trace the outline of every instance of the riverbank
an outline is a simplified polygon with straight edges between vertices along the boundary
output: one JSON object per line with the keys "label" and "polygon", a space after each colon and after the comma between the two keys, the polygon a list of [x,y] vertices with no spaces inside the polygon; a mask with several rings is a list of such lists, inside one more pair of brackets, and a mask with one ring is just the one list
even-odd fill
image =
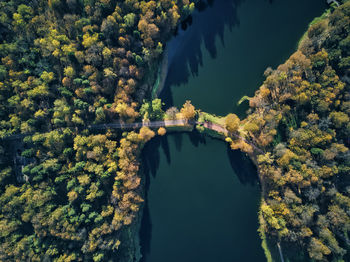
{"label": "riverbank", "polygon": [[163,89],[165,84],[168,72],[168,47],[166,47],[163,53],[163,57],[158,70],[157,77],[152,89],[151,94],[152,99],[153,99],[157,98]]}

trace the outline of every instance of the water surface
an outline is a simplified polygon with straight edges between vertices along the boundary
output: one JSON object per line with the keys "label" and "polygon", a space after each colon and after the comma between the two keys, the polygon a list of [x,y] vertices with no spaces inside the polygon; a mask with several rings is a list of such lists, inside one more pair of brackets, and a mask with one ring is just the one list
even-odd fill
{"label": "water surface", "polygon": [[[257,213],[259,202],[259,191],[256,183],[256,171],[250,163],[240,154],[233,155],[232,150],[228,151],[223,142],[207,138],[198,142],[198,135],[178,134],[172,134],[165,137],[153,139],[143,151],[144,167],[147,179],[148,194],[141,234],[144,261],[151,262],[190,262],[265,261],[257,231]],[[230,159],[237,159],[241,157],[240,163],[247,163],[244,167],[235,163],[230,163]],[[236,172],[242,176],[236,176]]]}
{"label": "water surface", "polygon": [[262,0],[215,0],[204,11],[195,13],[192,20],[192,24],[184,32],[180,30],[179,36],[170,41],[169,46],[170,59],[168,76],[161,96],[167,105],[181,106],[187,100],[191,100],[194,105],[202,110],[220,115],[225,115],[230,112],[234,112],[242,116],[248,107],[237,107],[237,103],[243,95],[253,96],[255,91],[262,83],[264,79],[263,73],[268,66],[275,68],[282,63],[295,51],[299,40],[314,17],[321,15],[326,6],[324,0],[276,0],[272,1]]}

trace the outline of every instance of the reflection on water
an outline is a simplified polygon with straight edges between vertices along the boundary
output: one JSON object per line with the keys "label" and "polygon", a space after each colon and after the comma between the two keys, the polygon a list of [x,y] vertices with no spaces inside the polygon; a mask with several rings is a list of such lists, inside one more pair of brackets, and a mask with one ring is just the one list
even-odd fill
{"label": "reflection on water", "polygon": [[160,96],[165,101],[167,106],[180,106],[187,100],[191,100],[194,105],[202,110],[220,115],[224,115],[230,112],[234,112],[240,116],[244,116],[247,109],[247,103],[237,107],[238,100],[245,95],[252,96],[256,90],[264,81],[263,73],[267,67],[276,67],[288,58],[295,50],[298,41],[306,29],[308,24],[315,16],[319,16],[326,7],[326,1],[314,0],[277,0],[273,1],[263,0],[215,0],[211,4],[204,5],[203,11],[196,11],[191,20],[191,24],[185,31],[180,29],[177,36],[168,43],[169,59],[169,69],[164,88]]}
{"label": "reflection on water", "polygon": [[[142,152],[142,166],[144,175],[145,183],[145,199],[147,200],[148,192],[150,184],[150,180],[151,176],[155,178],[159,167],[160,161],[160,154],[164,154],[167,163],[170,167],[171,162],[169,145],[168,136],[161,137],[157,136],[148,143],[147,143]],[[150,246],[151,240],[152,226],[149,209],[148,201],[145,201],[142,222],[142,226],[140,232],[143,258],[140,262],[145,261],[146,256],[145,255],[150,253]],[[205,145],[205,139],[202,135],[201,137],[196,130],[188,134],[188,136],[192,144],[197,147],[200,143]],[[177,151],[181,151],[182,139],[182,135],[174,135],[173,138],[175,142],[175,146]]]}
{"label": "reflection on water", "polygon": [[210,0],[206,1],[200,1],[194,14],[187,19],[177,31],[173,40],[168,43],[169,71],[161,97],[168,107],[173,106],[172,96],[170,86],[176,86],[187,83],[190,77],[194,76],[198,76],[199,67],[203,65],[203,61],[202,46],[204,45],[205,50],[209,53],[212,58],[216,58],[217,52],[216,40],[218,36],[223,46],[225,45],[224,40],[224,33],[227,26],[231,31],[234,26],[239,26],[237,10],[243,0]]}
{"label": "reflection on water", "polygon": [[258,182],[258,177],[257,170],[255,166],[247,155],[239,151],[233,151],[228,145],[227,147],[227,153],[230,164],[234,172],[237,176],[241,184],[246,185],[254,185]]}
{"label": "reflection on water", "polygon": [[[180,261],[187,262],[194,261],[209,262],[217,252],[222,253],[222,260],[216,261],[229,261],[249,253],[249,248],[253,248],[255,252],[250,256],[256,261],[265,261],[261,250],[257,233],[257,218],[256,213],[259,197],[256,172],[250,161],[244,154],[237,151],[225,150],[223,142],[205,137],[194,130],[193,132],[181,134],[177,133],[155,138],[146,145],[142,152],[142,164],[146,188],[145,203],[142,224],[140,233],[143,262],[161,262],[176,249],[180,252],[173,258],[166,261],[177,261],[175,257]],[[202,255],[196,252],[201,245],[206,249],[212,245],[214,249],[207,254],[204,250]],[[246,237],[249,243],[249,247],[239,243],[240,239]],[[221,221],[221,225],[207,225],[208,221],[216,222]],[[177,241],[184,242],[183,245],[174,246]],[[178,193],[171,193],[173,187],[177,188]],[[251,186],[243,188],[238,182]],[[241,210],[238,216],[235,211],[235,207]],[[188,224],[197,223],[187,230]],[[226,245],[232,245],[232,248],[225,250]],[[188,216],[185,223],[183,219],[184,214]],[[200,237],[201,234],[208,235],[204,239]],[[202,227],[207,227],[206,232],[202,232]],[[191,247],[191,241],[198,242]],[[163,210],[166,205],[169,210]],[[210,212],[210,208],[217,211]],[[171,225],[171,228],[167,227],[167,223]],[[221,217],[227,215],[226,219]],[[240,195],[239,199],[236,194]]]}

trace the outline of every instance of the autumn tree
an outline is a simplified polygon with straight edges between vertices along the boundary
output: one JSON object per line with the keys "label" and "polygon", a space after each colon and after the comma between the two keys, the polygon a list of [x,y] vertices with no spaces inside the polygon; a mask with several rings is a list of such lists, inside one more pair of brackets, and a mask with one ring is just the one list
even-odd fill
{"label": "autumn tree", "polygon": [[166,134],[166,129],[164,127],[160,127],[157,132],[158,135],[163,136]]}
{"label": "autumn tree", "polygon": [[230,132],[235,132],[238,130],[240,123],[240,119],[236,116],[238,115],[232,114],[228,114],[225,119],[225,123],[226,129]]}
{"label": "autumn tree", "polygon": [[188,120],[190,120],[194,118],[196,114],[195,108],[191,103],[191,101],[187,100],[183,106],[180,111],[184,118]]}

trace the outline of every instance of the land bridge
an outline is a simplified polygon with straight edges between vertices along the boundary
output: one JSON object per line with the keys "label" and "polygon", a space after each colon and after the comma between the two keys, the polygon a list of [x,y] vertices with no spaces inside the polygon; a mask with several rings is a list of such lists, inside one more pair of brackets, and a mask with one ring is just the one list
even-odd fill
{"label": "land bridge", "polygon": [[187,121],[186,119],[179,119],[175,120],[171,120],[151,121],[147,121],[131,123],[116,122],[114,123],[102,124],[90,125],[86,127],[91,130],[106,129],[137,129],[146,126],[146,127],[155,128],[164,127],[175,126],[179,126],[194,125],[198,122],[194,121],[190,121],[192,120]]}
{"label": "land bridge", "polygon": [[[98,124],[88,125],[84,127],[90,130],[120,129],[126,129],[124,130],[138,129],[144,127],[154,128],[167,127],[185,127],[192,126],[193,128],[197,125],[216,132],[223,138],[227,136],[234,137],[243,141],[252,146],[256,151],[260,153],[265,153],[252,142],[247,140],[243,137],[236,133],[231,133],[223,126],[213,122],[205,121],[204,122],[192,120],[182,119],[177,119],[173,120],[168,120],[148,121],[136,122],[132,123],[116,122],[104,124]],[[26,136],[35,133],[22,133],[8,136],[3,140],[15,140],[22,139]]]}
{"label": "land bridge", "polygon": [[145,126],[150,128],[169,127],[180,127],[191,126],[195,127],[197,125],[202,126],[207,129],[217,132],[218,134],[222,134],[222,137],[230,136],[243,141],[252,146],[256,151],[260,153],[265,153],[253,143],[247,140],[243,137],[235,133],[230,133],[224,126],[211,122],[207,121],[203,122],[193,120],[181,119],[177,119],[175,120],[148,121],[139,122],[131,123],[113,123],[105,124],[91,125],[87,128],[91,130],[106,129],[137,129]]}

